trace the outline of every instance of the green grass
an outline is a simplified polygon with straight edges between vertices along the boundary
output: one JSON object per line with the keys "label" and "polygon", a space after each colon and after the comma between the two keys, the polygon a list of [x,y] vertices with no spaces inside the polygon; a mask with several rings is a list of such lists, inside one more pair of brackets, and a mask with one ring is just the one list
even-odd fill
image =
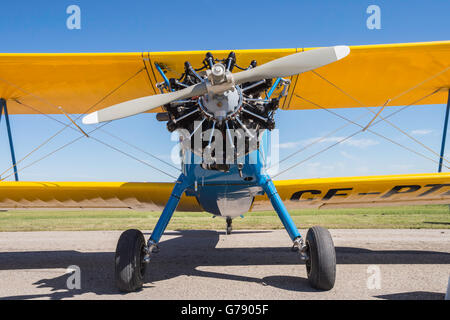
{"label": "green grass", "polygon": [[[354,209],[316,209],[294,210],[290,212],[298,227],[303,229],[315,225],[321,225],[328,228],[433,228],[450,228],[450,213],[448,205],[429,205],[427,206],[412,206]],[[10,210],[0,212],[0,231],[41,231],[72,230],[123,230],[131,228],[146,229],[153,229],[161,212],[146,212],[127,210],[113,210],[109,211],[87,210],[58,211],[54,210]],[[225,225],[224,219],[218,218],[213,219],[211,215],[206,213],[176,212],[167,229],[171,230],[190,229],[224,229]],[[233,229],[279,229],[283,227],[275,212],[271,211],[264,212],[250,212],[243,218],[234,219]]]}

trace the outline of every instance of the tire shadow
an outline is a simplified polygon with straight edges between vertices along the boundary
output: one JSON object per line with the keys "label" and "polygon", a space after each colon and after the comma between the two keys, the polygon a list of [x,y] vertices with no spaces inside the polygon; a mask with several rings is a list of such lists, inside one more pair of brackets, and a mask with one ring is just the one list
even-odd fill
{"label": "tire shadow", "polygon": [[[211,266],[228,266],[289,265],[304,264],[296,253],[291,251],[291,247],[243,248],[216,248],[221,232],[206,230],[185,230],[165,234],[178,236],[160,243],[160,252],[153,255],[146,274],[144,289],[151,288],[159,281],[175,278],[183,275],[257,283],[285,290],[305,292],[317,292],[310,287],[307,279],[295,276],[276,275],[263,278],[251,277],[198,270],[198,267]],[[1,297],[0,300],[9,299],[29,299],[38,298],[57,299],[72,298],[88,293],[107,296],[121,294],[114,285],[114,252],[81,252],[72,250],[58,251],[0,252],[0,270],[55,269],[61,269],[65,270],[68,266],[75,265],[81,269],[81,289],[67,290],[67,281],[71,275],[70,273],[51,278],[44,278],[32,283],[37,288],[43,288],[50,289],[50,293]],[[362,248],[344,247],[336,247],[337,264],[450,264],[450,253],[443,252],[412,250],[383,250],[377,251]],[[262,233],[271,231],[238,231],[234,233]]]}

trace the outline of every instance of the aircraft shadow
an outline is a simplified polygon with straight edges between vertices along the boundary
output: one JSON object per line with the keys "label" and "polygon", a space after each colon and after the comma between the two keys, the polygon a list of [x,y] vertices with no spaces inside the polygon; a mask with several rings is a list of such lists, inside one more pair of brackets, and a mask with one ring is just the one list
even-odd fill
{"label": "aircraft shadow", "polygon": [[393,294],[391,294],[375,296],[377,298],[389,300],[444,300],[445,295],[444,293],[436,292],[416,291],[414,292],[408,292]]}
{"label": "aircraft shadow", "polygon": [[[299,264],[299,268],[305,268],[297,253],[292,252],[288,246],[284,247],[249,248],[216,248],[221,232],[206,230],[182,230],[184,231],[167,233],[180,236],[160,243],[161,252],[153,255],[147,270],[145,288],[151,288],[156,282],[184,275],[257,283],[291,291],[312,292],[317,291],[310,287],[307,279],[294,276],[277,275],[274,267],[274,276],[262,278],[234,275],[216,272],[199,270],[198,267],[223,266],[284,265],[294,265]],[[62,251],[0,252],[0,270],[49,269],[61,268],[65,270],[68,266],[75,265],[80,266],[81,274],[81,289],[68,290],[66,284],[69,274],[64,274],[55,278],[42,279],[32,284],[38,288],[51,288],[51,293],[30,295],[2,297],[0,300],[9,299],[22,299],[43,298],[58,299],[74,297],[87,293],[93,293],[97,295],[115,295],[119,293],[114,284],[114,252],[80,252],[72,250]],[[370,250],[362,248],[344,247],[336,247],[337,264],[450,264],[450,253],[443,252],[412,250]],[[235,233],[258,233],[266,231],[237,231]]]}

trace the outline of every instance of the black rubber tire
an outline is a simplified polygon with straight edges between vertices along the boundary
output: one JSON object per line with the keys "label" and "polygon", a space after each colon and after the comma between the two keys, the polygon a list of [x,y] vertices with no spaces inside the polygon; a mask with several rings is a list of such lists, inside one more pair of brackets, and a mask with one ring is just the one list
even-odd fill
{"label": "black rubber tire", "polygon": [[145,239],[141,231],[135,229],[131,229],[122,233],[117,244],[115,258],[115,278],[118,289],[123,292],[135,292],[143,286],[146,267],[146,263],[142,262],[145,255]]}
{"label": "black rubber tire", "polygon": [[226,223],[227,223],[226,234],[229,235],[232,233],[232,219],[228,217],[227,216]]}
{"label": "black rubber tire", "polygon": [[307,273],[308,279],[312,287],[321,290],[330,290],[334,287],[336,275],[336,256],[334,244],[331,235],[328,230],[319,226],[314,226],[307,231],[306,243],[308,250],[308,254],[309,258],[306,262]]}

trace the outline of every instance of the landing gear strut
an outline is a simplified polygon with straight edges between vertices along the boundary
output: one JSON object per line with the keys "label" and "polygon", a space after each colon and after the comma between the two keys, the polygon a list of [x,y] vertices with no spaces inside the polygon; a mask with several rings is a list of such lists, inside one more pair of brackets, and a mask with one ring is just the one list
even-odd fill
{"label": "landing gear strut", "polygon": [[[300,253],[300,258],[305,261],[308,279],[312,287],[321,290],[330,290],[334,287],[336,272],[336,258],[334,245],[330,233],[326,229],[316,226],[309,229],[306,238],[306,243],[300,234],[276,190],[275,186],[268,176],[259,176],[260,183],[292,240],[294,244],[293,248]],[[116,249],[115,264],[115,277],[117,286],[121,291],[130,292],[138,290],[143,286],[146,267],[152,253],[158,249],[157,245],[175,210],[183,193],[189,184],[188,179],[182,174],[176,183],[171,195],[146,245],[142,232],[133,229],[125,231],[121,236]],[[227,217],[227,234],[231,234],[232,224],[232,219]]]}
{"label": "landing gear strut", "polygon": [[226,232],[227,235],[230,235],[232,231],[232,218],[228,217],[227,216],[226,221],[227,225]]}
{"label": "landing gear strut", "polygon": [[300,252],[300,258],[305,261],[308,279],[312,287],[321,290],[329,290],[333,288],[335,282],[336,270],[336,263],[335,248],[330,234],[327,229],[317,226],[310,228],[307,233],[306,243],[300,234],[292,219],[282,201],[270,177],[264,175],[259,176],[260,183],[271,202],[280,219],[294,243],[293,250]]}
{"label": "landing gear strut", "polygon": [[133,292],[143,287],[145,271],[150,258],[151,253],[157,252],[158,248],[157,245],[171,218],[178,204],[183,193],[189,184],[189,181],[183,173],[177,181],[170,197],[146,245],[145,240],[143,235],[140,231],[133,229],[125,231],[120,238],[116,249],[115,264],[115,274],[116,284],[119,290],[126,292]]}

